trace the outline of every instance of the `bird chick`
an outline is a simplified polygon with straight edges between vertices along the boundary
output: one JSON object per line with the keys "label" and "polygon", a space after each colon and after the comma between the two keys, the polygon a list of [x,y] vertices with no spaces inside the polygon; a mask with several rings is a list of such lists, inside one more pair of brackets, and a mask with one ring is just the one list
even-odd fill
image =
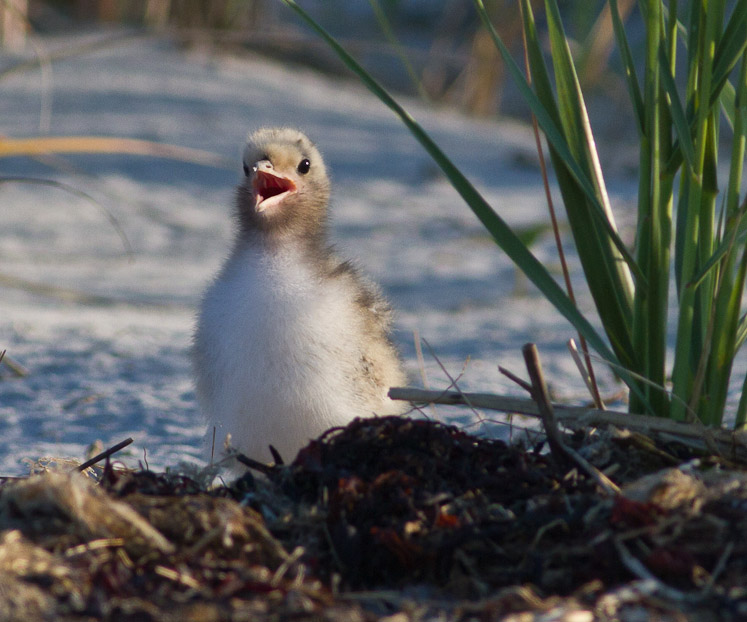
{"label": "bird chick", "polygon": [[332,251],[327,242],[327,214],[330,186],[322,156],[310,140],[299,131],[287,128],[264,128],[250,136],[243,155],[244,178],[237,191],[236,206],[238,229],[232,252],[202,300],[193,344],[193,358],[198,402],[209,425],[209,437],[215,425],[217,440],[230,434],[232,446],[257,461],[271,458],[268,447],[271,443],[287,461],[294,458],[301,446],[331,427],[344,425],[356,417],[402,413],[403,405],[387,398],[388,387],[401,385],[406,381],[397,352],[390,339],[391,311],[378,289]]}

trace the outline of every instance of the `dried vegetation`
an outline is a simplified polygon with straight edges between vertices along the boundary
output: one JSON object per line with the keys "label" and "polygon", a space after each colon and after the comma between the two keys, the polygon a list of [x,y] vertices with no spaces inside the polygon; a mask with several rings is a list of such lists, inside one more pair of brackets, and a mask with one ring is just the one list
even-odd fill
{"label": "dried vegetation", "polygon": [[208,489],[187,476],[115,469],[108,463],[93,479],[77,474],[48,473],[4,482],[0,490],[0,619],[6,620],[380,620],[407,622],[411,620],[740,620],[747,614],[747,473],[722,458],[693,457],[682,444],[640,443],[640,436],[600,430],[565,438],[565,442],[610,476],[623,492],[613,495],[588,473],[554,461],[552,454],[480,439],[434,422],[391,417],[357,421],[308,445],[291,465],[268,468],[263,476],[244,476],[231,485]]}

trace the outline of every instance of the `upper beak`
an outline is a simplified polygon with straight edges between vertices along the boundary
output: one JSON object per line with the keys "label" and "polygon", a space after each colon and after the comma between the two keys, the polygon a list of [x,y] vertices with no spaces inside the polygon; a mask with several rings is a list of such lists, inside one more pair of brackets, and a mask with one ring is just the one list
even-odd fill
{"label": "upper beak", "polygon": [[272,165],[266,161],[260,161],[255,166],[255,172],[252,184],[253,194],[255,201],[255,208],[257,212],[262,212],[268,208],[283,201],[287,194],[296,191],[296,184],[290,179],[279,175],[272,169]]}

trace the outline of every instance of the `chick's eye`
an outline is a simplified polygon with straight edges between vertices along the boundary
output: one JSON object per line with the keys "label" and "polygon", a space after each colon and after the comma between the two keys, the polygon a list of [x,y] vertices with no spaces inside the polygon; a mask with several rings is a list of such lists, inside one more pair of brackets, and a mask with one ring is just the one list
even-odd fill
{"label": "chick's eye", "polygon": [[250,174],[250,170],[249,166],[245,163],[244,162],[243,167],[244,175],[248,177]]}
{"label": "chick's eye", "polygon": [[310,169],[311,164],[309,160],[308,159],[304,159],[298,164],[297,169],[299,173],[304,175],[308,173]]}

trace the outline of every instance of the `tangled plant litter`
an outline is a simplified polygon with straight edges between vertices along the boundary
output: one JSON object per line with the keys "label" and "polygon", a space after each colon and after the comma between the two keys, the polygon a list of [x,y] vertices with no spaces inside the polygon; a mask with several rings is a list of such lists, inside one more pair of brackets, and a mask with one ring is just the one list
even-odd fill
{"label": "tangled plant litter", "polygon": [[0,579],[8,597],[0,599],[4,619],[116,619],[126,615],[150,619],[377,620],[395,613],[406,622],[433,618],[501,620],[512,613],[539,621],[551,611],[601,620],[626,620],[641,608],[663,620],[707,618],[716,610],[723,620],[738,620],[747,610],[747,594],[743,590],[747,475],[720,458],[694,458],[684,446],[657,438],[644,445],[621,433],[576,434],[562,440],[612,477],[622,493],[608,496],[586,472],[562,466],[547,453],[475,437],[436,422],[389,417],[357,420],[312,442],[287,466],[267,467],[261,479],[245,475],[230,486],[209,487],[182,474],[113,468],[109,460],[93,482],[78,474],[50,473],[0,483]]}

